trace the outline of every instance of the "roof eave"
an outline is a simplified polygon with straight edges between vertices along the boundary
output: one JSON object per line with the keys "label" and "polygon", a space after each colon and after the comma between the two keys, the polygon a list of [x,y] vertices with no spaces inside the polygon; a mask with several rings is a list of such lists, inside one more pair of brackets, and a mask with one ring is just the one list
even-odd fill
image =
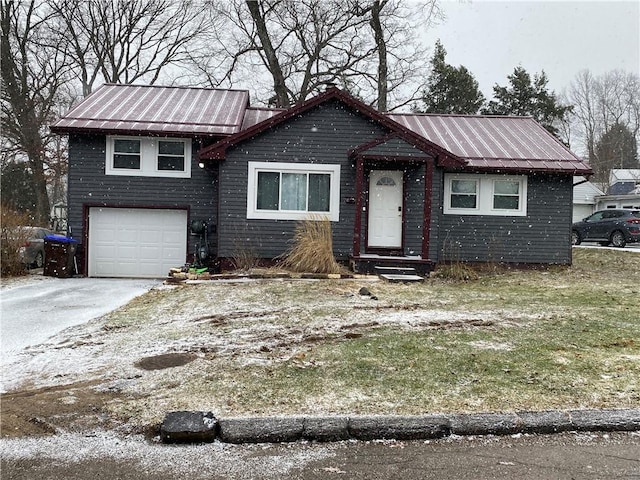
{"label": "roof eave", "polygon": [[58,135],[77,134],[89,134],[112,135],[163,137],[198,138],[219,138],[229,136],[230,134],[215,132],[186,132],[182,130],[164,130],[160,131],[129,129],[107,129],[95,127],[71,127],[51,125],[49,128],[51,132]]}

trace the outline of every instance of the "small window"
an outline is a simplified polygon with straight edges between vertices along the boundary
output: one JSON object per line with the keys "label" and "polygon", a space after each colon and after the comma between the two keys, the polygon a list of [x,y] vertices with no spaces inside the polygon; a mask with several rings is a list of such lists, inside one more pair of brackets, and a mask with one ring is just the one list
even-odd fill
{"label": "small window", "polygon": [[113,158],[113,168],[118,169],[132,169],[139,170],[141,163],[141,155],[140,140],[118,139],[114,139]]}
{"label": "small window", "polygon": [[495,180],[494,185],[493,208],[497,210],[518,210],[519,208],[520,194],[519,196],[520,183],[519,181],[505,180]]}
{"label": "small window", "polygon": [[158,155],[157,159],[158,165],[158,170],[169,171],[183,171],[185,163],[185,145],[183,141],[161,141],[158,142]]}
{"label": "small window", "polygon": [[472,180],[454,179],[451,183],[451,208],[475,209],[477,206],[477,196],[478,184],[477,180]]}
{"label": "small window", "polygon": [[376,185],[381,186],[395,186],[396,184],[394,179],[390,177],[384,176],[386,177],[381,177],[376,183]]}
{"label": "small window", "polygon": [[292,164],[277,162],[249,162],[247,202],[247,218],[299,220],[306,218],[311,214],[318,214],[325,215],[333,221],[337,221],[339,217],[339,165],[299,164]]}

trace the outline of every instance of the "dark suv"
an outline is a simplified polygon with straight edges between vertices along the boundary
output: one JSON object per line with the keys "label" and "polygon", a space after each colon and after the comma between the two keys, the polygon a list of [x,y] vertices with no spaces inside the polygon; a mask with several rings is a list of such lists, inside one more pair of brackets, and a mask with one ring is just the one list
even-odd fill
{"label": "dark suv", "polygon": [[586,218],[579,222],[573,223],[571,240],[573,245],[578,245],[583,241],[594,241],[599,243],[604,246],[611,244],[615,247],[624,247],[627,243],[640,242],[640,210],[622,209],[609,209],[599,211]]}

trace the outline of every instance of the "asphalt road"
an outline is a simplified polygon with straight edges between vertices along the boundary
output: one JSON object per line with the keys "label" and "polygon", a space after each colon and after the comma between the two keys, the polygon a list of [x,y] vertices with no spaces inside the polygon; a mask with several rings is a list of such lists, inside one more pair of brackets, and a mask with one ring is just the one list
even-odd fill
{"label": "asphalt road", "polygon": [[148,480],[168,480],[188,478],[192,480],[277,479],[305,480],[348,479],[390,479],[487,480],[513,478],[520,480],[561,479],[640,479],[640,432],[629,433],[567,433],[555,435],[527,435],[500,437],[461,437],[425,442],[342,442],[334,444],[311,443],[240,445],[219,444],[187,445],[164,445],[131,439],[96,436],[0,441],[0,453],[3,480],[24,480],[36,478],[43,480],[125,479]]}
{"label": "asphalt road", "polygon": [[1,366],[7,365],[15,360],[15,355],[27,347],[41,343],[68,327],[81,324],[105,314],[125,304],[135,297],[147,291],[155,285],[161,284],[159,280],[76,278],[61,279],[37,276],[21,279],[14,285],[4,286],[0,294],[0,342]]}

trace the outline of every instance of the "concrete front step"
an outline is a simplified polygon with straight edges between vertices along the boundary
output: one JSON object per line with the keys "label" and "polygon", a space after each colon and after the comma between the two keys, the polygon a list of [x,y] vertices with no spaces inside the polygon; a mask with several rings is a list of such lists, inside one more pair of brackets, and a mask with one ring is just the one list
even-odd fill
{"label": "concrete front step", "polygon": [[406,266],[388,266],[376,265],[374,268],[376,274],[380,275],[384,274],[399,275],[417,275],[417,272],[415,268]]}
{"label": "concrete front step", "polygon": [[424,281],[424,278],[418,275],[404,274],[388,274],[379,274],[379,277],[385,280],[393,283],[410,282],[420,282]]}
{"label": "concrete front step", "polygon": [[423,276],[418,275],[415,269],[411,267],[399,266],[383,266],[377,265],[374,267],[377,275],[386,281],[399,283],[400,282],[420,282],[424,280]]}

